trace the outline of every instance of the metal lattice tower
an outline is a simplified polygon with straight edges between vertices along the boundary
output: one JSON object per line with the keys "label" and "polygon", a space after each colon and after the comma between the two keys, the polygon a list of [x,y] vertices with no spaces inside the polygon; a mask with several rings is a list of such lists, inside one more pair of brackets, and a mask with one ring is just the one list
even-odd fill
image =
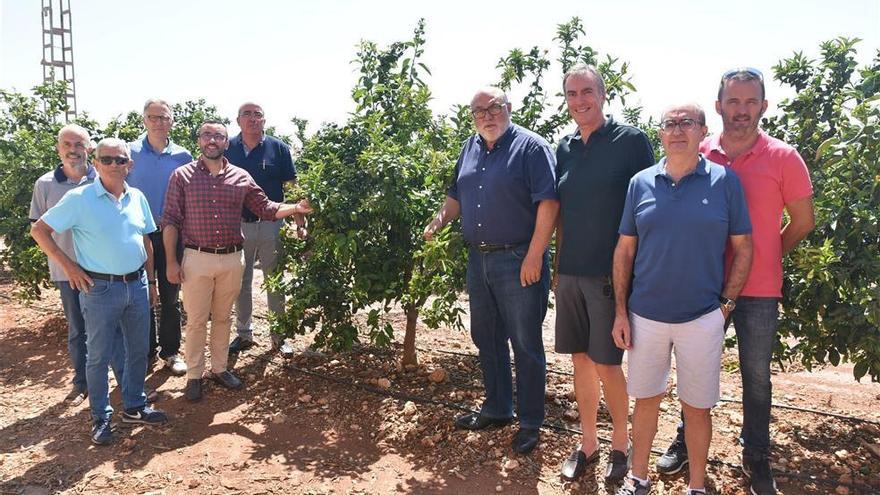
{"label": "metal lattice tower", "polygon": [[77,113],[75,89],[71,21],[71,13],[70,0],[42,0],[43,57],[42,61],[44,82],[53,82],[57,80],[63,80],[67,82],[67,91],[65,95],[68,108],[65,114],[66,121],[70,121]]}

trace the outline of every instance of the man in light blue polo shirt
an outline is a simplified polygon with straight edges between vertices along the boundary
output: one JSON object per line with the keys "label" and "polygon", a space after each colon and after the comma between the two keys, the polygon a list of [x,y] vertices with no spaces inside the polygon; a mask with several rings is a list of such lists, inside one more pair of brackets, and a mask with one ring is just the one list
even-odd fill
{"label": "man in light blue polo shirt", "polygon": [[[650,492],[648,461],[657,425],[659,406],[666,392],[670,366],[670,348],[675,352],[678,394],[687,423],[686,442],[690,458],[688,495],[705,495],[705,469],[711,437],[711,409],[719,398],[720,364],[724,338],[724,323],[747,277],[751,261],[751,225],[741,183],[731,170],[709,161],[699,153],[699,144],[706,134],[705,114],[699,106],[690,104],[671,107],[661,117],[660,134],[666,157],[657,164],[638,173],[631,179],[625,201],[613,263],[613,276],[616,314],[612,335],[617,346],[628,351],[628,394],[636,399],[633,415],[633,456],[631,474],[617,495],[646,495]],[[729,242],[734,256],[725,282],[725,249]]]}
{"label": "man in light blue polo shirt", "polygon": [[[92,442],[99,445],[110,444],[114,439],[110,421],[113,410],[109,403],[107,370],[120,331],[126,352],[122,384],[123,412],[122,421],[128,423],[159,424],[168,420],[164,413],[147,406],[144,390],[148,345],[150,305],[157,299],[155,285],[147,285],[147,274],[152,273],[153,257],[148,235],[156,229],[147,201],[140,191],[127,185],[125,181],[131,162],[128,144],[116,138],[106,138],[98,144],[94,163],[99,175],[99,180],[69,192],[32,225],[31,234],[45,253],[62,267],[72,287],[80,291],[80,300],[87,336],[87,354],[86,373],[93,425],[91,435]],[[52,233],[72,230],[76,262],[67,256],[52,238]]]}
{"label": "man in light blue polo shirt", "polygon": [[[158,226],[161,222],[166,192],[171,173],[180,166],[193,161],[190,152],[170,140],[169,134],[174,122],[171,106],[162,99],[148,99],[143,107],[143,120],[146,134],[130,144],[133,165],[127,179],[128,184],[142,191],[150,206],[152,215]],[[181,339],[181,314],[179,298],[180,285],[170,283],[166,276],[166,255],[182,257],[182,246],[174,253],[165,253],[161,229],[149,234],[154,254],[155,278],[151,272],[150,277],[158,282],[159,306],[158,329],[155,311],[151,309],[150,320],[149,361],[157,356],[165,362],[166,369],[179,376],[186,374],[186,364],[179,354]]]}
{"label": "man in light blue polo shirt", "polygon": [[[90,138],[87,130],[75,124],[69,124],[59,130],[56,146],[61,163],[53,170],[46,173],[35,182],[31,201],[29,217],[32,222],[36,222],[47,210],[53,206],[70,190],[93,182],[96,177],[95,169],[88,162]],[[79,302],[79,291],[72,287],[62,267],[50,258],[48,262],[50,279],[58,288],[63,310],[68,326],[68,352],[74,371],[73,386],[66,398],[73,406],[81,403],[88,395],[86,376],[86,338],[85,327]],[[53,239],[67,256],[75,259],[73,240],[69,232],[53,234]],[[117,376],[121,380],[124,351],[121,347],[110,362]]]}

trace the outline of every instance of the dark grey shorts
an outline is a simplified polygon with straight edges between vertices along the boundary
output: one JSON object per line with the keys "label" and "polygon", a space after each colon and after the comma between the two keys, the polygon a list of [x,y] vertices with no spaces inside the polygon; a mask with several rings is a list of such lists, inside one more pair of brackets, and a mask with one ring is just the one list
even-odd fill
{"label": "dark grey shorts", "polygon": [[559,274],[557,283],[556,300],[555,352],[566,354],[585,353],[596,363],[610,365],[621,365],[624,351],[616,346],[611,335],[615,315],[613,290],[610,277],[586,277]]}

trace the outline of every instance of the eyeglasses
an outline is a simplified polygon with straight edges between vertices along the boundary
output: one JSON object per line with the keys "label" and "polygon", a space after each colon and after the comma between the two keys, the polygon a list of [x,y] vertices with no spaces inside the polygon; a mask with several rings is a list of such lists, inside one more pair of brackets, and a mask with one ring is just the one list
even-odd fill
{"label": "eyeglasses", "polygon": [[152,123],[170,123],[173,119],[169,116],[161,115],[147,115],[146,118]]}
{"label": "eyeglasses", "polygon": [[247,119],[251,119],[251,118],[259,120],[264,118],[264,114],[262,112],[256,111],[244,111],[239,114],[239,117]]}
{"label": "eyeglasses", "polygon": [[764,78],[762,72],[756,68],[748,67],[739,67],[726,71],[722,76],[722,81],[725,81],[737,75],[748,75],[759,80],[763,82]]}
{"label": "eyeglasses", "polygon": [[227,139],[227,135],[216,133],[217,134],[207,133],[202,133],[198,137],[206,141],[217,140],[215,141],[222,142]]}
{"label": "eyeglasses", "polygon": [[491,105],[487,108],[472,108],[471,113],[475,119],[483,119],[487,117],[487,114],[492,116],[499,115],[502,111],[504,109],[504,105],[496,102]]}
{"label": "eyeglasses", "polygon": [[660,130],[669,133],[673,132],[677,126],[682,132],[686,132],[695,129],[697,125],[696,121],[692,119],[682,119],[678,121],[672,120],[666,120],[661,122],[659,126]]}
{"label": "eyeglasses", "polygon": [[101,164],[108,166],[115,163],[115,165],[120,166],[124,166],[130,162],[130,158],[126,156],[101,156],[97,158]]}

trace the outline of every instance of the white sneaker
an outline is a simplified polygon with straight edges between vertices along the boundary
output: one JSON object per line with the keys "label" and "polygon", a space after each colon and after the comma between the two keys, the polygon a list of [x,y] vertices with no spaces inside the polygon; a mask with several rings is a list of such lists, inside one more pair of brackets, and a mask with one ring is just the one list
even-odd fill
{"label": "white sneaker", "polygon": [[182,376],[186,374],[187,370],[187,366],[184,360],[180,356],[179,354],[175,354],[165,359],[165,367],[174,375],[178,376]]}

